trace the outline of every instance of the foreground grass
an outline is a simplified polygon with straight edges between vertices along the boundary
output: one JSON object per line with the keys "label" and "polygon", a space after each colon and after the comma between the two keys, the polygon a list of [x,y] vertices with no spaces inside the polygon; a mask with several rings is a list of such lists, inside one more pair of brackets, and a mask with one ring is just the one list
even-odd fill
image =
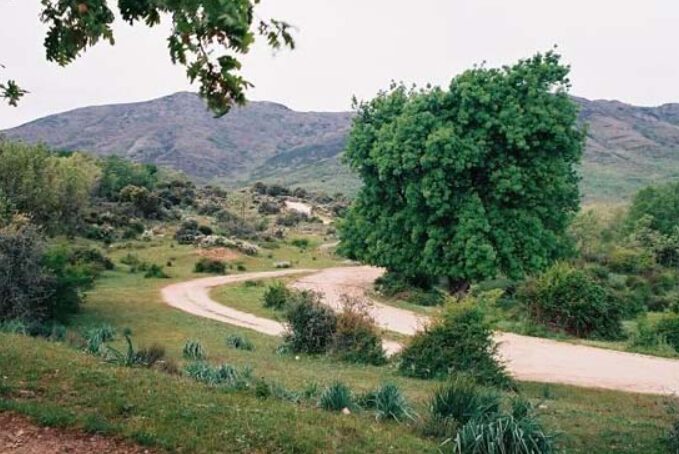
{"label": "foreground grass", "polygon": [[61,345],[14,335],[0,335],[0,367],[2,374],[0,409],[12,410],[34,417],[39,423],[56,426],[74,426],[88,431],[122,435],[139,443],[192,452],[387,452],[434,452],[435,445],[401,430],[395,425],[366,425],[366,417],[340,415],[271,399],[260,400],[250,392],[224,392],[155,371],[115,367]]}
{"label": "foreground grass", "polygon": [[[304,451],[394,451],[427,452],[436,449],[437,443],[419,438],[414,428],[381,424],[368,414],[339,417],[304,406],[273,400],[259,401],[251,392],[223,393],[180,378],[145,370],[116,368],[66,347],[20,337],[3,335],[0,340],[0,377],[7,376],[0,387],[4,392],[2,407],[35,416],[43,423],[55,423],[118,433],[135,440],[186,451],[245,451],[254,452],[291,450]],[[185,314],[162,303],[159,290],[168,283],[204,276],[193,273],[193,266],[199,257],[191,246],[171,246],[170,241],[134,244],[131,249],[119,249],[110,253],[116,263],[131,250],[143,260],[162,264],[171,260],[170,279],[144,279],[141,274],[130,274],[122,264],[115,271],[105,273],[71,327],[77,330],[108,322],[121,333],[124,327],[132,328],[135,345],[162,344],[172,360],[182,363],[181,350],[186,339],[200,340],[207,349],[210,362],[252,367],[254,375],[298,391],[315,384],[321,387],[339,379],[357,392],[368,391],[387,381],[397,383],[420,415],[426,415],[428,400],[439,382],[408,379],[399,375],[394,364],[378,367],[341,363],[327,357],[280,355],[275,352],[280,339]],[[564,451],[575,453],[648,453],[665,452],[660,439],[672,422],[665,409],[667,398],[553,385],[520,383],[519,392],[540,407],[541,416],[548,429],[564,434],[558,439]],[[247,288],[239,284],[217,291],[226,297],[236,297],[245,306],[261,308],[261,287]],[[300,256],[297,260],[307,266],[341,263],[330,255],[313,260],[311,254],[282,244],[275,252],[276,258]],[[224,339],[233,333],[245,336],[256,346],[254,351],[235,350],[227,346]],[[248,272],[273,268],[272,260],[264,254],[260,257],[244,258]],[[30,399],[21,389],[35,393]]]}

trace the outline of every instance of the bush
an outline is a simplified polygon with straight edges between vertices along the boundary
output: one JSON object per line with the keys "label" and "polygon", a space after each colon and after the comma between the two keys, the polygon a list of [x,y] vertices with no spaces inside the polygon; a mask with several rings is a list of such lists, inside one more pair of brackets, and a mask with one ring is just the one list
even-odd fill
{"label": "bush", "polygon": [[220,260],[203,257],[195,264],[194,268],[194,272],[199,273],[224,274],[226,273],[226,264]]}
{"label": "bush", "polygon": [[337,325],[337,316],[331,309],[323,305],[320,301],[321,296],[317,293],[309,291],[294,292],[294,301],[290,305],[285,315],[287,323],[287,331],[284,338],[291,351],[299,353],[326,353],[332,344]]}
{"label": "bush", "polygon": [[310,243],[309,239],[303,238],[296,238],[291,241],[291,245],[300,249],[306,249],[309,247]]}
{"label": "bush", "polygon": [[164,267],[156,264],[150,264],[146,270],[144,277],[147,278],[158,278],[165,279],[171,277],[164,272]]}
{"label": "bush", "polygon": [[346,408],[349,409],[353,408],[353,397],[350,389],[345,384],[338,382],[336,382],[324,389],[324,390],[321,394],[319,401],[319,405],[322,409],[330,411],[341,411]]}
{"label": "bush", "polygon": [[292,292],[288,289],[284,283],[277,281],[267,287],[263,296],[263,307],[272,308],[278,310],[285,308],[288,303],[292,298]]}
{"label": "bush", "polygon": [[497,346],[493,340],[492,332],[480,309],[473,306],[473,302],[469,300],[456,307],[449,308],[422,331],[416,334],[402,352],[399,369],[404,375],[420,378],[441,378],[461,373],[470,375],[480,383],[506,387],[511,385],[511,381],[504,368],[495,358]]}
{"label": "bush", "polygon": [[607,288],[600,284],[585,271],[566,263],[557,263],[542,274],[525,282],[519,289],[517,295],[520,302],[525,305],[530,316],[534,321],[554,330],[562,330],[574,336],[607,339],[620,339],[623,334],[621,322],[623,311],[620,303]]}
{"label": "bush", "polygon": [[654,262],[653,256],[650,252],[640,249],[635,249],[619,247],[615,247],[609,254],[607,259],[608,265],[611,271],[621,273],[639,273],[644,272],[653,268]]}
{"label": "bush", "polygon": [[231,334],[226,339],[226,345],[232,348],[237,349],[243,350],[250,351],[254,350],[254,346],[246,337],[235,334]]}
{"label": "bush", "polygon": [[333,338],[332,352],[341,359],[351,362],[379,365],[384,364],[386,360],[380,336],[374,320],[369,314],[367,303],[362,300],[349,298],[345,294],[342,298],[342,310],[337,316],[336,331]]}
{"label": "bush", "polygon": [[45,249],[45,244],[35,228],[22,221],[0,229],[0,321],[17,320],[33,323],[41,323],[51,320],[64,321],[72,314],[78,310],[83,298],[83,291],[91,286],[97,274],[97,270],[89,264],[79,263],[72,263],[71,251],[64,246]]}
{"label": "bush", "polygon": [[184,358],[196,361],[204,360],[207,358],[207,354],[203,346],[199,341],[191,340],[187,340],[183,347],[182,353]]}
{"label": "bush", "polygon": [[461,428],[454,439],[446,444],[451,447],[451,452],[456,454],[479,453],[528,454],[548,454],[554,452],[553,437],[545,433],[539,422],[532,416],[517,418],[511,415],[503,415],[490,420],[478,419],[471,420]]}
{"label": "bush", "polygon": [[375,409],[377,420],[390,420],[401,421],[407,419],[414,420],[414,414],[410,406],[398,386],[392,383],[388,383],[383,385],[377,390],[364,397],[362,402],[365,407]]}
{"label": "bush", "polygon": [[501,401],[501,395],[495,391],[479,387],[471,378],[460,376],[436,390],[430,404],[430,412],[433,420],[445,422],[451,418],[457,425],[462,426],[473,419],[486,418],[499,412]]}
{"label": "bush", "polygon": [[69,261],[72,265],[83,264],[88,264],[93,265],[100,270],[113,270],[115,267],[114,263],[98,249],[94,248],[85,248],[84,247],[75,249],[70,252]]}
{"label": "bush", "polygon": [[674,315],[670,316],[667,316],[661,319],[655,326],[655,333],[660,336],[671,346],[677,351],[679,351],[679,316]]}
{"label": "bush", "polygon": [[135,351],[131,338],[131,330],[125,329],[124,336],[127,347],[125,351],[120,351],[108,345],[105,351],[103,351],[106,361],[119,365],[129,367],[139,366],[146,367],[151,367],[163,359],[165,355],[165,351],[164,347],[155,344],[150,347]]}

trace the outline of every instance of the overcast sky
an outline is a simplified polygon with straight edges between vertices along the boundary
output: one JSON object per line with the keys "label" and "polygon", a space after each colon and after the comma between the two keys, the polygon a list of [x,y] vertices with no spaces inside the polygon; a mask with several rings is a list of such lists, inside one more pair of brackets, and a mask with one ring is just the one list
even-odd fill
{"label": "overcast sky", "polygon": [[[349,110],[351,95],[368,99],[393,79],[417,83],[446,84],[453,75],[484,60],[490,65],[506,64],[557,44],[566,62],[572,65],[573,94],[590,98],[616,99],[639,105],[653,105],[679,101],[679,6],[678,0],[418,0],[263,0],[257,15],[284,19],[296,25],[297,50],[274,53],[260,45],[244,59],[244,74],[256,87],[249,92],[250,99],[278,101],[298,110]],[[115,25],[116,45],[101,44],[87,51],[77,62],[65,68],[46,62],[42,45],[45,29],[38,19],[40,0],[0,0],[0,62],[8,68],[0,73],[0,78],[14,78],[30,92],[16,109],[0,105],[0,130],[46,115],[89,105],[147,100],[190,88],[182,68],[170,64],[166,47],[167,24],[150,30],[142,25],[131,27],[119,22]]]}

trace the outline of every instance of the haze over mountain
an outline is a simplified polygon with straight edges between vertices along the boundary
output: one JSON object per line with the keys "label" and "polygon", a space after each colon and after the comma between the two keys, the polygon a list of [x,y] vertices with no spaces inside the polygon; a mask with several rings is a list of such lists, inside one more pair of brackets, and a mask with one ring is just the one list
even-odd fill
{"label": "haze over mountain", "polygon": [[[180,92],[163,98],[137,103],[87,107],[42,118],[3,132],[8,138],[45,143],[54,149],[86,151],[100,155],[117,154],[134,160],[172,167],[202,181],[218,180],[232,186],[259,180],[302,186],[317,190],[354,192],[360,183],[339,162],[349,128],[352,112],[296,112],[280,104],[268,102],[252,102],[216,120],[194,93]],[[589,124],[587,145],[583,165],[583,192],[588,199],[617,199],[627,196],[643,185],[679,177],[679,104],[667,104],[657,107],[638,107],[615,101],[593,101],[574,97],[581,107],[581,120]]]}

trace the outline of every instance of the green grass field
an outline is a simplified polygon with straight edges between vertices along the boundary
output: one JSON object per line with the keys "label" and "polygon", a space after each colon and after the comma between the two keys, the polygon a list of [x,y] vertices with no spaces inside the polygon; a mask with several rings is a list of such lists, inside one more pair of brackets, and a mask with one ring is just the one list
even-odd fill
{"label": "green grass field", "polygon": [[[252,390],[225,392],[157,371],[117,367],[63,345],[14,335],[0,335],[0,381],[1,407],[30,415],[42,424],[70,426],[112,434],[173,451],[196,452],[230,451],[253,452],[436,452],[438,443],[421,437],[415,426],[379,423],[369,412],[338,416],[317,409],[313,401],[295,404],[274,399],[259,400]],[[377,367],[342,363],[325,356],[287,355],[276,353],[280,339],[185,314],[162,303],[159,290],[169,283],[204,276],[192,272],[199,257],[192,246],[172,246],[170,240],[162,239],[110,251],[118,269],[105,273],[70,327],[76,331],[107,322],[118,329],[131,328],[135,345],[159,344],[165,346],[169,358],[181,364],[181,348],[187,339],[200,340],[207,349],[209,362],[253,367],[253,375],[298,391],[314,386],[321,387],[339,379],[357,392],[371,390],[384,382],[398,383],[419,415],[426,413],[429,397],[440,383],[400,377],[393,364]],[[520,383],[518,391],[538,406],[546,427],[559,433],[559,446],[568,453],[663,453],[661,438],[673,419],[665,410],[665,397],[630,394],[533,383]],[[328,252],[302,251],[285,243],[256,257],[240,257],[231,261],[242,263],[248,271],[272,269],[274,260],[291,260],[297,268],[318,268],[343,263]],[[213,291],[220,301],[265,316],[276,315],[260,306],[263,286],[246,287],[242,283]],[[118,262],[131,251],[147,262],[165,264],[171,279],[146,279]],[[254,351],[235,350],[227,346],[224,339],[233,333],[245,336],[256,346]],[[312,237],[312,248],[324,240]]]}

